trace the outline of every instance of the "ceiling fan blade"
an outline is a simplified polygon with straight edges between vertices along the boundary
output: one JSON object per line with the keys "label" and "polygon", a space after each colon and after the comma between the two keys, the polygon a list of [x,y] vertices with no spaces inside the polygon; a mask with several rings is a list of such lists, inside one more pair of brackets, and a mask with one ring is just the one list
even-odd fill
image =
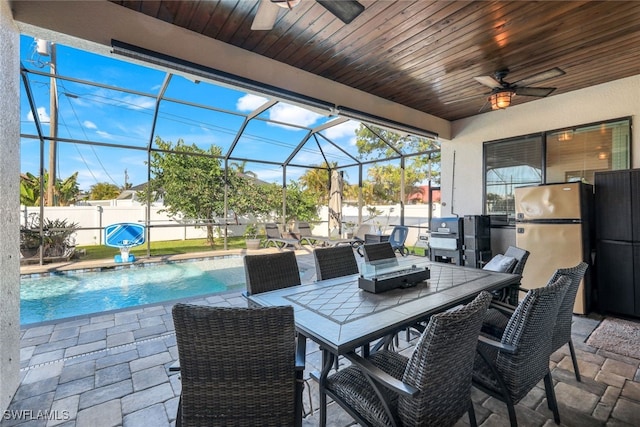
{"label": "ceiling fan blade", "polygon": [[545,97],[552,93],[556,88],[550,88],[528,87],[516,87],[515,90],[516,95],[525,96]]}
{"label": "ceiling fan blade", "polygon": [[497,80],[490,76],[478,76],[473,78],[479,83],[492,89],[498,87],[502,87],[501,83],[497,81]]}
{"label": "ceiling fan blade", "polygon": [[257,11],[251,26],[251,30],[271,30],[275,23],[279,12],[281,8],[277,5],[269,0],[261,0],[258,6]]}
{"label": "ceiling fan blade", "polygon": [[364,11],[365,7],[357,1],[353,0],[315,0],[346,24],[348,24]]}
{"label": "ceiling fan blade", "polygon": [[513,83],[513,85],[520,86],[528,86],[539,82],[566,74],[564,71],[557,67],[533,75]]}

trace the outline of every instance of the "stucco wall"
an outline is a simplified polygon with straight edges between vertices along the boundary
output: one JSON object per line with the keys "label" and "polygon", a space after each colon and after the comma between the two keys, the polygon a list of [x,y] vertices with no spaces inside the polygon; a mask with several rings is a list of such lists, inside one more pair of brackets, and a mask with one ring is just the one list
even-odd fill
{"label": "stucco wall", "polygon": [[[460,215],[481,214],[483,209],[482,201],[483,189],[483,142],[518,136],[583,124],[630,116],[634,125],[640,118],[640,75],[574,92],[549,97],[509,108],[505,110],[492,111],[473,118],[456,121],[452,125],[453,140],[442,142],[442,215],[451,215],[452,211]],[[632,130],[632,167],[640,167],[640,133]],[[512,238],[515,244],[515,233],[503,233],[507,239]]]}
{"label": "stucco wall", "polygon": [[18,103],[19,102],[19,33],[13,23],[9,6],[6,0],[0,0],[0,88],[0,229],[2,233],[0,240],[0,414],[7,408],[19,383],[19,230],[19,151],[19,134],[20,128]]}

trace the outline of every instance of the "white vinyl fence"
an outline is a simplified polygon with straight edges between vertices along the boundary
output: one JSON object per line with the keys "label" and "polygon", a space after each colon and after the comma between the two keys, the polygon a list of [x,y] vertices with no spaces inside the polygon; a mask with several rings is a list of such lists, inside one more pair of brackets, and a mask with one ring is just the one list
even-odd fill
{"label": "white vinyl fence", "polygon": [[[103,228],[111,224],[124,222],[146,224],[147,207],[128,200],[113,200],[102,202],[97,206],[44,207],[44,217],[51,220],[65,220],[68,224],[77,223],[81,229],[74,235],[77,246],[104,245]],[[180,240],[206,238],[206,227],[198,226],[160,212],[163,206],[152,206],[150,218],[149,241]],[[419,233],[425,233],[428,227],[428,204],[405,205],[405,223],[411,228],[406,244],[413,245],[418,239]],[[365,222],[381,228],[381,233],[389,233],[394,225],[400,224],[400,205],[375,206],[382,214]],[[328,207],[320,208],[319,215],[322,222],[314,224],[313,233],[326,236],[335,231],[327,229]],[[343,209],[343,222],[357,224],[358,220],[358,208],[346,205]],[[240,225],[229,225],[227,229],[228,236],[238,236],[243,234],[246,223],[251,222],[252,218],[239,218]],[[27,224],[30,216],[40,215],[40,207],[21,207],[21,225]],[[432,217],[438,217],[440,213],[440,205],[434,205]],[[225,231],[223,225],[220,230],[216,230],[218,237]],[[346,225],[343,229],[343,235],[352,230]],[[363,208],[363,222],[368,216],[367,210]],[[230,218],[228,222],[235,221]]]}

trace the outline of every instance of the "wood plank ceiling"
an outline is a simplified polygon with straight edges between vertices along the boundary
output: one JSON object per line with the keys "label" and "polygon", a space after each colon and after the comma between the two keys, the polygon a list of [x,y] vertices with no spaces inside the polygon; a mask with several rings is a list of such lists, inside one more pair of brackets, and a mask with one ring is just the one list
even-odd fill
{"label": "wood plank ceiling", "polygon": [[[556,95],[630,76],[640,73],[640,1],[543,1],[539,2],[507,1],[382,1],[360,0],[366,10],[347,26],[314,0],[303,0],[291,10],[282,9],[273,30],[253,32],[250,28],[259,2],[250,0],[136,1],[113,0],[117,4],[318,75],[448,120],[469,117],[491,109],[486,102],[489,89],[474,80],[474,76],[493,75],[494,71],[507,68],[511,71],[505,80],[513,82],[554,67],[560,67],[566,74],[531,86],[558,88],[549,96]],[[535,97],[515,96],[512,104],[534,101]]]}

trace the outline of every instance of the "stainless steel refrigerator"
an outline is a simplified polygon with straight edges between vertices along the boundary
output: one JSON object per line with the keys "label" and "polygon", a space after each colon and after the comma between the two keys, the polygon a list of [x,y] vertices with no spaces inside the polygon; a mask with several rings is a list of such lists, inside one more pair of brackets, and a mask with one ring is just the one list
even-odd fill
{"label": "stainless steel refrigerator", "polygon": [[[529,289],[545,286],[548,280],[558,268],[572,267],[583,261],[592,264],[593,230],[593,186],[579,182],[520,187],[515,189],[516,231],[516,245],[531,252],[522,275],[522,287]],[[586,314],[591,310],[591,289],[590,268],[577,293],[573,313]]]}

